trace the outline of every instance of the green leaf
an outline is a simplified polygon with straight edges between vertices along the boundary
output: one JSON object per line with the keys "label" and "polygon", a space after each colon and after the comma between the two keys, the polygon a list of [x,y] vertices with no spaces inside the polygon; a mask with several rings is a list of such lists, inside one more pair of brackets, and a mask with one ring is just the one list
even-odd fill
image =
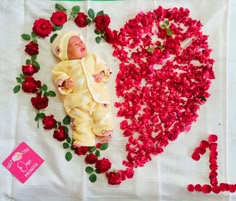
{"label": "green leaf", "polygon": [[67,133],[69,133],[69,129],[65,126],[64,127],[64,131]]}
{"label": "green leaf", "polygon": [[69,144],[65,142],[63,144],[63,148],[65,149],[69,148]]}
{"label": "green leaf", "polygon": [[106,150],[108,148],[109,144],[108,143],[104,143],[100,145],[99,149],[102,150]]}
{"label": "green leaf", "polygon": [[100,11],[96,14],[96,16],[100,16],[100,15],[104,14],[104,11],[102,10]]}
{"label": "green leaf", "polygon": [[94,152],[96,149],[96,147],[94,146],[90,147],[89,148],[89,152]]}
{"label": "green leaf", "polygon": [[60,11],[66,11],[66,9],[63,5],[56,3],[55,6],[56,9]]}
{"label": "green leaf", "polygon": [[26,62],[26,64],[31,64],[31,60],[29,59],[27,59]]}
{"label": "green leaf", "polygon": [[20,76],[20,77],[23,81],[25,79],[25,75],[21,73]]}
{"label": "green leaf", "polygon": [[75,17],[79,12],[80,10],[80,6],[76,6],[72,7],[72,9],[71,16]]}
{"label": "green leaf", "polygon": [[38,62],[36,61],[34,61],[32,62],[33,66],[34,66],[38,69],[40,69],[40,66]]}
{"label": "green leaf", "polygon": [[76,18],[76,14],[72,12],[70,13],[72,14],[70,14],[72,18]]}
{"label": "green leaf", "polygon": [[94,168],[90,166],[87,166],[85,169],[85,170],[88,174],[92,174],[90,173],[94,172]]}
{"label": "green leaf", "polygon": [[36,43],[38,43],[36,38],[35,37],[32,41]]}
{"label": "green leaf", "polygon": [[64,27],[62,26],[53,26],[52,31],[57,31],[62,29]]}
{"label": "green leaf", "polygon": [[43,91],[47,91],[48,88],[46,84],[43,84],[40,89]]}
{"label": "green leaf", "polygon": [[170,22],[168,20],[164,20],[166,21],[164,22],[166,26],[169,26]]}
{"label": "green leaf", "polygon": [[23,34],[21,35],[22,39],[27,40],[27,41],[31,39],[30,35],[28,34]]}
{"label": "green leaf", "polygon": [[59,128],[61,126],[61,122],[57,122]]}
{"label": "green leaf", "polygon": [[38,114],[37,113],[34,119],[36,122],[40,119]]}
{"label": "green leaf", "polygon": [[20,77],[16,77],[16,81],[21,84],[22,83],[22,79]]}
{"label": "green leaf", "polygon": [[33,32],[32,31],[31,36],[32,38],[36,38],[38,36]]}
{"label": "green leaf", "polygon": [[88,16],[93,19],[94,19],[95,15],[94,10],[90,8],[88,11]]}
{"label": "green leaf", "polygon": [[172,36],[173,33],[171,29],[169,27],[166,31],[167,36]]}
{"label": "green leaf", "polygon": [[71,150],[75,150],[75,148],[73,145],[71,146],[70,147]]}
{"label": "green leaf", "polygon": [[95,154],[98,158],[100,156],[100,152],[101,151],[97,150],[96,149]]}
{"label": "green leaf", "polygon": [[56,95],[57,94],[53,91],[48,91],[46,94],[46,96],[55,97]]}
{"label": "green leaf", "polygon": [[161,51],[162,50],[165,48],[161,45],[157,45],[157,49],[158,47]]}
{"label": "green leaf", "polygon": [[44,118],[45,116],[45,114],[43,113],[37,113],[37,114],[34,120],[36,121],[40,121],[39,120]]}
{"label": "green leaf", "polygon": [[93,21],[89,18],[86,18],[86,22],[89,24]]}
{"label": "green leaf", "polygon": [[94,33],[98,35],[99,33],[100,35],[101,31],[95,29],[94,32]]}
{"label": "green leaf", "polygon": [[80,6],[76,5],[78,6],[73,6],[72,9],[73,12],[77,14],[80,10]]}
{"label": "green leaf", "polygon": [[71,119],[68,115],[66,116],[65,116],[63,120],[63,124],[68,125],[70,124],[71,120]]}
{"label": "green leaf", "polygon": [[95,39],[95,40],[98,45],[101,41],[101,37],[97,36]]}
{"label": "green leaf", "polygon": [[95,169],[95,171],[97,174],[101,174],[98,169]]}
{"label": "green leaf", "polygon": [[208,100],[203,96],[196,96],[199,98],[204,101]]}
{"label": "green leaf", "polygon": [[65,156],[65,158],[68,162],[69,161],[72,159],[72,155],[71,152],[67,152]]}
{"label": "green leaf", "polygon": [[46,116],[45,115],[44,113],[39,113],[41,119],[42,119]]}
{"label": "green leaf", "polygon": [[22,86],[18,85],[14,87],[13,90],[13,91],[15,94],[19,92],[21,88],[21,87]]}
{"label": "green leaf", "polygon": [[93,183],[96,182],[97,178],[98,177],[94,174],[93,174],[89,176],[89,180]]}
{"label": "green leaf", "polygon": [[67,137],[66,140],[68,143],[71,143],[71,138],[69,137]]}
{"label": "green leaf", "polygon": [[50,38],[50,43],[52,43],[57,36],[59,34],[54,33],[56,34],[53,34]]}
{"label": "green leaf", "polygon": [[32,61],[35,61],[37,59],[37,55],[32,55],[31,58]]}
{"label": "green leaf", "polygon": [[166,29],[167,28],[165,24],[164,23],[160,25],[161,30],[162,29]]}
{"label": "green leaf", "polygon": [[154,48],[149,46],[147,49],[148,52],[153,52],[154,50]]}

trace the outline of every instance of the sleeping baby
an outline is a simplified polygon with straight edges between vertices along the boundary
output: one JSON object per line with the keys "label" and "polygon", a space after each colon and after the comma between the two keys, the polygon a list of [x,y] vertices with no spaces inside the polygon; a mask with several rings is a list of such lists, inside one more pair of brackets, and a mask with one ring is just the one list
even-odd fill
{"label": "sleeping baby", "polygon": [[94,54],[88,54],[86,46],[81,39],[79,34],[75,32],[66,32],[64,33],[60,33],[55,39],[52,44],[52,51],[56,57],[62,60],[53,69],[52,73],[53,79],[59,92],[61,95],[65,110],[71,119],[71,126],[73,130],[73,144],[75,147],[84,146],[93,146],[97,143],[95,137],[99,138],[101,142],[107,142],[109,137],[113,134],[112,118],[109,94],[107,85],[111,72],[110,70],[102,60]]}

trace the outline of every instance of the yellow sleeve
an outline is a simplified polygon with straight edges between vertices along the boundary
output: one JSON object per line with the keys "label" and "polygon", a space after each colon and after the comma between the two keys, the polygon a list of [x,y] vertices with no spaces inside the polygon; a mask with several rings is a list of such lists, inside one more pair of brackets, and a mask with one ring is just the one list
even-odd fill
{"label": "yellow sleeve", "polygon": [[110,81],[109,80],[110,77],[111,71],[110,67],[109,69],[106,63],[100,58],[98,56],[94,55],[95,59],[95,73],[97,74],[103,71],[105,74],[105,75],[101,81],[104,82]]}
{"label": "yellow sleeve", "polygon": [[64,61],[59,63],[53,68],[52,72],[52,76],[55,83],[57,87],[60,94],[64,95],[68,94],[72,92],[72,89],[69,89],[63,86],[64,81],[70,78],[71,77],[72,67],[69,63],[68,61]]}

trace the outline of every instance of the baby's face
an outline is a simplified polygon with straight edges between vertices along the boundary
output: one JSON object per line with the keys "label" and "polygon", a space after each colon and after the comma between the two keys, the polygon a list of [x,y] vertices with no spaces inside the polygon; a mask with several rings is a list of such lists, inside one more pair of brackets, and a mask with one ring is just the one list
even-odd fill
{"label": "baby's face", "polygon": [[82,40],[81,40],[79,36],[73,36],[69,39],[67,52],[68,56],[68,59],[71,60],[76,59],[80,59],[86,56],[87,54],[87,50],[85,45]]}

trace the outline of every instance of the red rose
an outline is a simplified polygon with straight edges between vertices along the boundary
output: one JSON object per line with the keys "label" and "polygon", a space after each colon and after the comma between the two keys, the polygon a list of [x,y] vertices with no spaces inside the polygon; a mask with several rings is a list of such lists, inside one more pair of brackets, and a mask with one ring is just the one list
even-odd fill
{"label": "red rose", "polygon": [[74,21],[77,26],[80,27],[84,27],[88,25],[88,24],[87,20],[86,20],[88,16],[85,14],[81,12],[79,12],[76,17]]}
{"label": "red rose", "polygon": [[37,19],[39,20],[35,20],[33,27],[33,29],[32,29],[35,34],[43,38],[44,38],[50,34],[52,30],[52,26],[49,20],[44,19],[42,18]]}
{"label": "red rose", "polygon": [[60,126],[57,130],[54,130],[54,132],[53,137],[59,141],[64,141],[67,137],[68,139],[68,134],[65,130],[64,126]]}
{"label": "red rose", "polygon": [[97,162],[98,160],[97,156],[95,154],[91,153],[89,154],[85,157],[85,160],[86,164],[93,164]]}
{"label": "red rose", "polygon": [[115,172],[110,172],[106,174],[106,176],[108,179],[108,184],[115,185],[116,185],[120,184],[122,180],[120,174]]}
{"label": "red rose", "polygon": [[80,146],[82,147],[76,147],[75,149],[75,153],[79,155],[84,155],[89,151],[89,147],[85,146]]}
{"label": "red rose", "polygon": [[53,13],[50,19],[53,24],[57,26],[61,26],[67,21],[67,17],[66,13],[65,13],[62,11],[57,11]]}
{"label": "red rose", "polygon": [[107,29],[110,23],[110,17],[108,15],[104,14],[97,16],[94,21],[95,22],[95,26],[97,30],[104,31]]}
{"label": "red rose", "polygon": [[102,159],[97,161],[96,165],[95,166],[98,171],[98,172],[103,173],[107,171],[111,168],[111,163],[108,159],[104,158]]}
{"label": "red rose", "polygon": [[25,48],[25,52],[31,56],[33,55],[37,55],[39,52],[38,44],[32,41],[26,45]]}
{"label": "red rose", "polygon": [[28,65],[22,66],[22,70],[23,74],[30,76],[33,75],[33,74],[38,72],[38,68],[31,64],[26,64]]}
{"label": "red rose", "polygon": [[41,83],[40,81],[36,81],[32,76],[26,76],[24,80],[24,82],[22,86],[22,90],[27,93],[33,93],[37,92],[39,87],[41,87]]}
{"label": "red rose", "polygon": [[112,42],[113,44],[114,39],[114,35],[113,31],[110,30],[112,29],[107,28],[105,31],[105,41],[111,44]]}
{"label": "red rose", "polygon": [[54,128],[57,122],[54,118],[54,116],[52,115],[48,116],[45,116],[42,121],[43,125],[44,125],[44,129],[48,129],[47,130]]}
{"label": "red rose", "polygon": [[100,147],[102,144],[98,142],[96,145],[96,148],[100,148]]}
{"label": "red rose", "polygon": [[38,96],[31,98],[31,102],[33,106],[35,109],[40,110],[46,108],[48,105],[48,101],[49,101],[47,97],[43,97],[39,94],[36,95]]}

